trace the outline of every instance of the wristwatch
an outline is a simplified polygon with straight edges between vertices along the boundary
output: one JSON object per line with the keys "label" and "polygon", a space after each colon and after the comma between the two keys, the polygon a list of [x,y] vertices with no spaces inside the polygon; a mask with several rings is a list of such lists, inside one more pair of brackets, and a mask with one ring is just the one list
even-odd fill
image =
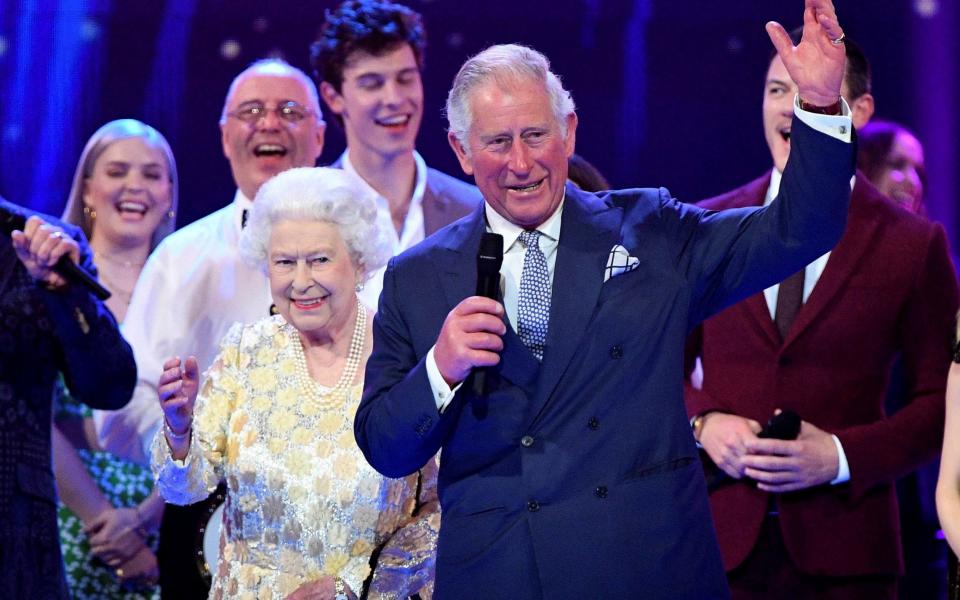
{"label": "wristwatch", "polygon": [[694,416],[690,421],[693,437],[699,448],[700,437],[704,420],[707,413],[701,413]]}
{"label": "wristwatch", "polygon": [[334,590],[335,594],[334,596],[334,600],[349,600],[349,597],[346,592],[346,588],[344,583],[342,579],[337,576],[334,580]]}

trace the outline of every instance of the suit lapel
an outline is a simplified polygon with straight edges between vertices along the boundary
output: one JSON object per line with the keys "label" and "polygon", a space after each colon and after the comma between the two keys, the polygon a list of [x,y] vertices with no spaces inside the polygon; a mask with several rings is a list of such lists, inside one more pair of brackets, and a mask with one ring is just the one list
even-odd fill
{"label": "suit lapel", "polygon": [[433,187],[429,171],[428,169],[422,204],[425,236],[428,236],[451,220],[444,217],[445,209],[446,208],[444,199]]}
{"label": "suit lapel", "polygon": [[846,229],[842,238],[833,250],[822,274],[807,301],[800,309],[784,343],[785,347],[801,334],[826,309],[854,272],[870,247],[877,233],[879,219],[870,209],[867,202],[867,196],[877,192],[869,189],[863,174],[858,172],[857,181],[853,190]]}
{"label": "suit lapel", "polygon": [[561,227],[551,300],[551,307],[545,354],[534,403],[531,407],[531,419],[536,419],[568,366],[586,331],[603,283],[603,273],[610,250],[619,242],[622,211],[568,185],[561,220]]}
{"label": "suit lapel", "polygon": [[[743,301],[742,308],[762,333],[773,345],[777,346],[781,344],[780,335],[771,316],[764,294],[760,292],[749,297]],[[770,183],[770,173],[764,177],[760,178],[745,186],[737,196],[731,199],[723,208],[734,208],[757,207],[762,206]]]}

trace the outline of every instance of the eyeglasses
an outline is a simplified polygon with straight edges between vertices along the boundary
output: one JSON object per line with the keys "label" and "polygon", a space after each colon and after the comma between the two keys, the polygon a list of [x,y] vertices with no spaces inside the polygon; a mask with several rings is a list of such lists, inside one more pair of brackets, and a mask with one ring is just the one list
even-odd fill
{"label": "eyeglasses", "polygon": [[296,124],[308,116],[312,115],[315,112],[293,101],[288,101],[279,104],[275,107],[271,108],[260,102],[252,102],[244,104],[235,110],[227,113],[227,115],[249,124],[256,124],[270,112],[274,111],[281,120],[288,124]]}

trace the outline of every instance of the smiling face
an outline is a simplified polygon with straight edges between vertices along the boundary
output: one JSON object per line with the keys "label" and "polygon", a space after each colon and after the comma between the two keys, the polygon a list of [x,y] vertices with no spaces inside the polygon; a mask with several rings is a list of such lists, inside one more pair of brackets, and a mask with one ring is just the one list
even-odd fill
{"label": "smiling face", "polygon": [[348,145],[353,157],[356,152],[371,153],[385,157],[412,152],[422,118],[423,104],[423,89],[420,71],[411,47],[405,43],[384,54],[375,56],[363,51],[356,51],[350,55],[344,67],[340,93],[328,82],[321,83],[321,93],[330,110],[342,117]]}
{"label": "smiling face", "polygon": [[569,159],[574,150],[577,119],[573,112],[566,117],[567,133],[564,137],[543,84],[534,80],[517,81],[505,88],[492,81],[481,84],[470,93],[469,99],[473,121],[468,132],[466,149],[451,132],[448,138],[466,174],[472,174],[487,203],[501,215],[513,223],[527,229],[536,228],[553,214],[563,199]]}
{"label": "smiling face", "polygon": [[276,110],[267,110],[263,117],[251,124],[229,115],[221,125],[223,151],[229,161],[235,182],[246,197],[252,200],[263,183],[276,174],[294,167],[313,167],[323,148],[324,124],[314,109],[314,103],[304,81],[293,75],[251,72],[240,80],[227,100],[226,113],[231,113],[252,103],[259,103],[270,109],[291,101],[310,109],[310,115],[296,123],[281,120]]}
{"label": "smiling face", "polygon": [[875,184],[881,192],[911,212],[923,213],[923,174],[925,168],[924,153],[921,143],[910,133],[902,130],[896,133],[890,151],[877,175]]}
{"label": "smiling face", "polygon": [[143,138],[133,137],[118,140],[110,144],[97,159],[90,175],[83,182],[83,204],[96,212],[96,218],[92,222],[92,238],[104,237],[116,245],[135,246],[148,243],[154,231],[166,216],[172,204],[172,188],[169,170],[164,152],[160,149],[147,143]]}
{"label": "smiling face", "polygon": [[346,244],[335,225],[326,222],[284,220],[273,225],[268,246],[268,273],[273,301],[281,315],[303,335],[312,339],[322,339],[341,331],[353,314],[353,309],[356,304],[356,286],[362,279],[362,271],[355,263]]}

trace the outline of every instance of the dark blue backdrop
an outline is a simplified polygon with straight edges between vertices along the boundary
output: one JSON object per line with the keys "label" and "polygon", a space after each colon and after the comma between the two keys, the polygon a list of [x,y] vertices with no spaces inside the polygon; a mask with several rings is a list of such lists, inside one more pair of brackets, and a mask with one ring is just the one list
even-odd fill
{"label": "dark blue backdrop", "polygon": [[[427,111],[418,146],[428,162],[453,174],[461,174],[445,140],[441,109],[451,77],[466,56],[493,42],[522,42],[546,52],[572,92],[579,108],[578,151],[599,166],[616,186],[667,185],[682,200],[695,200],[729,189],[770,167],[760,121],[761,84],[770,48],[762,24],[776,18],[789,28],[799,23],[801,1],[740,0],[727,3],[702,0],[481,0],[410,1],[425,17],[429,35],[426,80]],[[4,0],[0,17],[0,192],[15,201],[57,214],[62,208],[76,160],[86,138],[105,120],[134,116],[155,125],[170,138],[181,170],[181,225],[228,203],[234,190],[219,144],[217,120],[229,80],[248,63],[267,54],[281,55],[296,65],[308,69],[307,48],[331,2],[206,0],[174,0],[146,2]],[[837,1],[841,21],[873,59],[878,115],[910,124],[928,146],[932,216],[944,222],[956,242],[956,209],[959,126],[953,107],[960,105],[958,69],[960,41],[948,32],[960,25],[956,3],[943,0]],[[322,161],[331,162],[343,148],[343,137],[331,123]]]}

